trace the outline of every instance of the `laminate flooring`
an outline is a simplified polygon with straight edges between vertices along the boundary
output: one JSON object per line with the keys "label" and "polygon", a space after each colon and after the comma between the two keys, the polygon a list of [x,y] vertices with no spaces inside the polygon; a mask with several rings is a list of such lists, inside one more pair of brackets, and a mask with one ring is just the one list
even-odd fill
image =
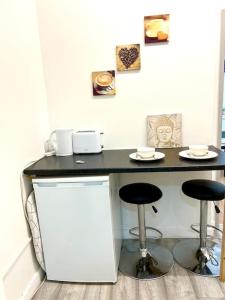
{"label": "laminate flooring", "polygon": [[[165,276],[158,279],[147,281],[141,281],[130,278],[119,273],[117,283],[113,284],[112,283],[96,284],[92,283],[90,284],[46,281],[31,300],[210,300],[225,299],[225,283],[220,282],[218,278],[212,278],[199,276],[185,270],[176,264],[174,266],[170,272]],[[163,239],[163,244],[167,244],[168,248],[172,248],[177,239]]]}

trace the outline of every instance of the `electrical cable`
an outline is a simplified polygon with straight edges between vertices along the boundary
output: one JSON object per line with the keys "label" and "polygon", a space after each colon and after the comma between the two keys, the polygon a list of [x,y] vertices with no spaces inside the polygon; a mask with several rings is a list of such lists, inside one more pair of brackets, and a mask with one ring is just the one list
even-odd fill
{"label": "electrical cable", "polygon": [[[37,261],[41,267],[44,272],[45,272],[45,265],[43,251],[42,243],[40,233],[39,223],[37,213],[37,211],[33,188],[31,178],[21,173],[20,180],[21,193],[21,197],[24,214],[30,230],[34,249],[36,256]],[[36,161],[33,161],[26,165],[26,167],[27,167],[35,162]]]}
{"label": "electrical cable", "polygon": [[[31,191],[27,196],[25,190],[23,183],[23,175],[24,177],[23,171],[20,176],[20,185],[21,195],[22,205],[25,217],[29,225],[28,215],[26,209],[26,204],[27,200],[31,194],[33,192]],[[33,161],[29,163],[23,168],[29,167],[32,164],[36,162],[37,161]],[[29,178],[28,176],[27,178]]]}
{"label": "electrical cable", "polygon": [[43,285],[47,280],[47,277],[46,274],[44,278],[38,287],[34,292],[31,298],[32,299],[37,293],[41,288]]}

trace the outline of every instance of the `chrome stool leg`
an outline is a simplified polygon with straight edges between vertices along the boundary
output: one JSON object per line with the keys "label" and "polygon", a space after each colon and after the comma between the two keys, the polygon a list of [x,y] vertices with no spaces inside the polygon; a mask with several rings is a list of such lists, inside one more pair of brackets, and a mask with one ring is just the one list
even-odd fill
{"label": "chrome stool leg", "polygon": [[207,201],[201,201],[200,204],[200,248],[206,248],[207,234],[207,219],[208,209],[208,205]]}
{"label": "chrome stool leg", "polygon": [[132,251],[124,244],[122,249],[119,267],[119,270],[124,274],[136,279],[144,279],[142,280],[153,279],[162,276],[169,272],[173,265],[173,257],[169,250],[161,246],[157,245],[152,245],[151,249],[147,249],[146,242],[145,212],[145,208],[143,204],[138,205],[138,209],[139,241],[140,247],[139,251]]}
{"label": "chrome stool leg", "polygon": [[207,223],[208,201],[201,201],[200,206],[200,238],[198,239],[184,240],[177,243],[173,251],[175,261],[180,265],[185,268],[199,275],[208,276],[219,276],[220,272],[220,253],[221,255],[220,245],[214,242],[207,239]]}
{"label": "chrome stool leg", "polygon": [[139,230],[139,234],[140,250],[142,254],[142,250],[147,250],[146,247],[146,237],[145,220],[145,208],[143,204],[141,205],[137,205],[138,209],[138,216]]}

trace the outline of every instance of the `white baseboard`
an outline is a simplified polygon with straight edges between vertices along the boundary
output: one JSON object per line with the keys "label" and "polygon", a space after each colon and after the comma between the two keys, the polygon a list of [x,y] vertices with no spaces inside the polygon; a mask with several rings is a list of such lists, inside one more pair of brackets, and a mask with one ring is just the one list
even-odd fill
{"label": "white baseboard", "polygon": [[0,299],[2,300],[6,300],[4,289],[3,282],[2,281],[2,277],[0,277]]}
{"label": "white baseboard", "polygon": [[11,271],[17,263],[17,262],[26,250],[28,246],[29,248],[30,244],[31,246],[32,240],[30,236],[26,241],[23,246],[17,254],[12,258],[10,263],[5,269],[3,272],[3,276],[2,276],[3,278],[7,277],[7,276]]}
{"label": "white baseboard", "polygon": [[37,290],[40,286],[43,280],[43,272],[41,268],[39,268],[39,269],[33,276],[30,281],[27,285],[22,295],[19,299],[20,300],[30,300],[33,296]]}
{"label": "white baseboard", "polygon": [[31,239],[29,238],[24,244],[22,248],[14,258],[11,263],[8,267],[3,275],[3,286],[6,298],[6,300],[30,300],[32,296],[40,284],[44,276],[44,274],[42,270],[38,264],[35,256]]}

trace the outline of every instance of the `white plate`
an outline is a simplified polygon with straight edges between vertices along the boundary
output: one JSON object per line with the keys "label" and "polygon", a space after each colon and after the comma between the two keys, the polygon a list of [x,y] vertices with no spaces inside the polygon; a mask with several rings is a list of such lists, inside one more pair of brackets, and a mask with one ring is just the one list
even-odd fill
{"label": "white plate", "polygon": [[160,152],[155,152],[154,156],[150,158],[143,158],[137,157],[137,152],[130,154],[129,157],[134,160],[141,161],[147,161],[145,162],[153,161],[161,159],[165,157],[165,154]]}
{"label": "white plate", "polygon": [[179,156],[183,157],[184,158],[193,159],[202,160],[207,159],[211,159],[216,157],[219,155],[216,152],[212,151],[208,151],[208,153],[206,155],[202,156],[195,156],[189,153],[189,150],[186,150],[179,152]]}

